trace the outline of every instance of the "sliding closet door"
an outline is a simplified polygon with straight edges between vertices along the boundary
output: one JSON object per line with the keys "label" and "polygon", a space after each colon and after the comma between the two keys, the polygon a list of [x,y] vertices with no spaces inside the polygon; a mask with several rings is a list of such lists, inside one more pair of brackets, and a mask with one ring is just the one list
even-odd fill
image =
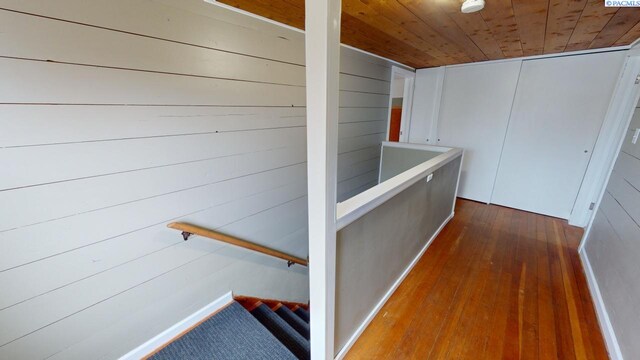
{"label": "sliding closet door", "polygon": [[489,203],[508,122],[521,64],[521,61],[507,61],[489,64],[481,64],[447,67],[445,71],[437,133],[438,145],[460,147],[464,149],[464,158],[458,195],[465,198]]}
{"label": "sliding closet door", "polygon": [[576,198],[623,62],[624,52],[605,53],[524,61],[517,90],[492,199],[493,203],[562,218],[568,218]]}

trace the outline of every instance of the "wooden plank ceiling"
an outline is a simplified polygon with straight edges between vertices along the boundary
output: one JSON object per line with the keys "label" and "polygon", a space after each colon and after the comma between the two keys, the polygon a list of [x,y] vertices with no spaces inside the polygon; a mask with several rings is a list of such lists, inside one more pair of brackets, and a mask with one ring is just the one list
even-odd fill
{"label": "wooden plank ceiling", "polygon": [[[630,44],[640,36],[640,8],[605,8],[603,0],[486,0],[486,8],[478,13],[464,14],[459,11],[462,0],[342,0],[342,42],[416,68],[421,68],[471,62],[581,50]],[[304,29],[304,0],[218,0],[221,2],[300,29]]]}

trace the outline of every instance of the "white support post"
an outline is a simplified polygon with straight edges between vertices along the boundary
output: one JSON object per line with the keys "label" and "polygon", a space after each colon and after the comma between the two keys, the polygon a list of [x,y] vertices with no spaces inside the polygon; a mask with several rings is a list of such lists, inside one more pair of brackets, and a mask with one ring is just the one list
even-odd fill
{"label": "white support post", "polygon": [[334,359],[335,293],[336,249],[336,225],[337,145],[340,51],[340,22],[341,0],[305,0],[305,16],[307,127],[307,151],[309,246],[310,301],[311,309],[311,359],[316,360]]}

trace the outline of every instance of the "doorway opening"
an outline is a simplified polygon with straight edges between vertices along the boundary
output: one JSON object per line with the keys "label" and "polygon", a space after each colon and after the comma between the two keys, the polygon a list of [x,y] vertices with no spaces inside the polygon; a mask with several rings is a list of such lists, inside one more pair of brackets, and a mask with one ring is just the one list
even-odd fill
{"label": "doorway opening", "polygon": [[389,111],[387,135],[387,141],[396,142],[407,142],[411,111],[414,85],[415,73],[401,68],[393,67],[390,88]]}

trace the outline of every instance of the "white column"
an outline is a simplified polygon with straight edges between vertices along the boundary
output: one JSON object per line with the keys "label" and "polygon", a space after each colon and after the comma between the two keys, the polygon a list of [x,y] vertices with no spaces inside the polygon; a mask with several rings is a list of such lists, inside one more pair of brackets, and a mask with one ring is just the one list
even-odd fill
{"label": "white column", "polygon": [[313,360],[334,359],[336,242],[337,131],[338,119],[338,100],[340,56],[340,20],[341,4],[340,0],[305,0],[306,12],[306,67],[308,192],[310,300],[311,310],[311,356]]}

